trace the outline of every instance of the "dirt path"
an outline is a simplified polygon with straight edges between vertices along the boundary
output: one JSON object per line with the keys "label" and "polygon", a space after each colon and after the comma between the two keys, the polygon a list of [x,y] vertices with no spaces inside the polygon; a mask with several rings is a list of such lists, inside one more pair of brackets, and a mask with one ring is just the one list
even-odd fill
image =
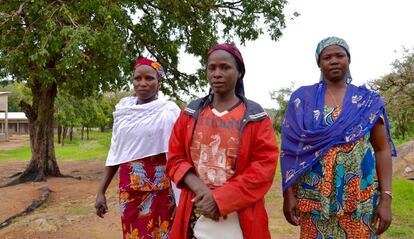
{"label": "dirt path", "polygon": [[[63,173],[83,177],[79,180],[64,178],[52,178],[43,183],[29,183],[0,189],[0,222],[23,210],[34,199],[39,197],[38,189],[44,186],[49,187],[52,191],[49,201],[43,206],[27,216],[18,218],[9,226],[0,230],[0,238],[5,239],[26,238],[49,239],[105,239],[122,238],[120,227],[120,217],[117,202],[117,180],[113,181],[107,193],[108,206],[110,210],[104,219],[98,218],[94,213],[94,204],[95,196],[104,165],[103,161],[80,161],[75,162],[58,162]],[[272,238],[297,238],[298,229],[288,225],[283,219],[280,204],[280,188],[273,188],[267,204],[270,220],[270,229],[272,233]],[[0,164],[0,184],[8,181],[9,176],[24,169],[26,162],[11,162]]]}

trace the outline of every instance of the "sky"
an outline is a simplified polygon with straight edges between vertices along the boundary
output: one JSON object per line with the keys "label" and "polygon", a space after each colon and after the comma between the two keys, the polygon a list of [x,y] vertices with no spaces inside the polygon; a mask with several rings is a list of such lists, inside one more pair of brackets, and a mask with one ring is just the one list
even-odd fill
{"label": "sky", "polygon": [[[318,82],[320,73],[315,60],[315,51],[317,43],[324,38],[330,36],[337,36],[346,40],[350,48],[351,60],[350,68],[354,85],[361,85],[370,80],[376,79],[392,71],[391,63],[401,57],[403,47],[414,50],[414,15],[412,11],[414,7],[414,1],[406,0],[345,0],[289,0],[284,10],[287,22],[281,38],[276,42],[271,40],[268,35],[262,35],[258,40],[249,42],[239,48],[245,61],[246,73],[244,80],[246,97],[259,103],[266,108],[277,108],[277,104],[271,100],[269,92],[284,87],[289,87],[293,81],[295,89],[303,85],[309,85]],[[184,72],[192,73],[199,65],[193,63],[198,61],[187,55],[181,55],[180,67]],[[290,20],[296,10],[300,16]]]}

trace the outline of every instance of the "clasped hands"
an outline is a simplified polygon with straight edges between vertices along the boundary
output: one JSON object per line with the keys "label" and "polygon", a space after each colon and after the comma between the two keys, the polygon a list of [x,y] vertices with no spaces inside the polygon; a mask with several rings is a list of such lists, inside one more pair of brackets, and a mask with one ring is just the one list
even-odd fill
{"label": "clasped hands", "polygon": [[202,215],[215,221],[218,221],[220,217],[220,212],[212,193],[212,192],[206,185],[195,192],[196,196],[192,199],[193,204],[194,203],[195,207],[199,209]]}
{"label": "clasped hands", "polygon": [[188,187],[190,189],[195,193],[195,197],[191,199],[197,209],[198,208],[202,215],[215,221],[218,221],[220,217],[220,212],[217,204],[213,196],[212,190],[197,176],[191,171],[188,171],[184,177],[184,182]]}

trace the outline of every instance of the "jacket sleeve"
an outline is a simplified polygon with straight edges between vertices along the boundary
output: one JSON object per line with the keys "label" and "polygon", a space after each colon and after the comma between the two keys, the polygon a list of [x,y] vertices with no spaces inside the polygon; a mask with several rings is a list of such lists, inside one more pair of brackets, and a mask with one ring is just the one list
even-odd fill
{"label": "jacket sleeve", "polygon": [[[213,195],[219,208],[221,215],[226,215],[230,213],[247,207],[263,197],[271,187],[274,177],[277,164],[278,154],[279,152],[274,131],[269,118],[268,117],[262,121],[251,123],[250,127],[252,127],[252,145],[248,146],[252,152],[250,152],[247,165],[240,174],[230,179],[226,184],[219,188],[213,190]],[[246,137],[243,135],[241,140]]]}
{"label": "jacket sleeve", "polygon": [[193,168],[193,165],[190,159],[186,156],[185,142],[187,142],[186,135],[187,137],[188,130],[192,130],[189,123],[190,117],[182,111],[175,124],[172,130],[169,141],[168,152],[168,158],[166,166],[166,172],[168,177],[176,184],[178,188],[182,188],[184,186],[181,182],[184,176],[187,172]]}

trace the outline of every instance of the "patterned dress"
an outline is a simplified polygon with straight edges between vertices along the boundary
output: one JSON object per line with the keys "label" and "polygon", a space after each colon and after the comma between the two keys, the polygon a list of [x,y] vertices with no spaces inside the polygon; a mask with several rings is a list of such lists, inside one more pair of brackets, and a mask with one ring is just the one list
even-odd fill
{"label": "patterned dress", "polygon": [[147,239],[151,238],[160,239],[167,239],[169,234],[175,203],[169,179],[165,176],[165,169],[166,159],[165,154],[161,154],[121,164],[119,170],[119,205],[121,216],[123,235],[123,239]]}
{"label": "patterned dress", "polygon": [[[340,239],[344,238],[351,239],[355,239],[378,238],[370,224],[379,196],[376,174],[375,158],[369,140],[369,133],[356,142],[331,148],[326,155],[298,180],[297,187],[298,207],[301,214],[300,220],[301,232],[300,238],[319,239]],[[324,107],[324,121],[327,125],[331,125],[338,116],[341,110],[340,106],[336,107]]]}

